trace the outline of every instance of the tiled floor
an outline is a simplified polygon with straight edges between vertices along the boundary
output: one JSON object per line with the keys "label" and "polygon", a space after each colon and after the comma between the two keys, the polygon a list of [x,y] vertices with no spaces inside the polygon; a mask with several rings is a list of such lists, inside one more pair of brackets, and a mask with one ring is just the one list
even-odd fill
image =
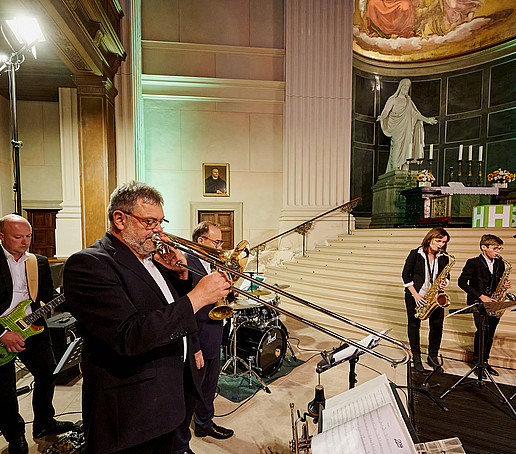
{"label": "tiled floor", "polygon": [[[293,370],[290,374],[277,380],[270,386],[271,394],[261,391],[245,404],[236,404],[218,396],[215,401],[216,415],[228,415],[215,418],[215,422],[220,425],[235,429],[235,435],[227,440],[216,440],[211,438],[199,439],[193,437],[191,447],[194,452],[204,454],[242,453],[249,454],[283,454],[289,452],[289,442],[292,438],[289,403],[293,402],[299,411],[305,411],[307,404],[314,398],[314,388],[317,383],[317,375],[314,367],[320,359],[318,352],[338,345],[338,341],[294,321],[286,321],[290,334],[290,339],[297,356],[307,362]],[[392,367],[387,362],[369,355],[362,355],[356,369],[359,384],[364,382],[384,372],[390,380],[399,385],[406,384],[406,366]],[[54,402],[59,419],[76,421],[80,419],[82,380],[79,379],[69,385],[57,387]],[[324,387],[326,397],[331,397],[348,389],[348,377],[349,367],[346,362],[321,374],[321,383]],[[40,453],[56,439],[49,437],[34,442],[31,437],[32,427],[31,393],[19,398],[22,414],[27,422],[27,437],[31,454]],[[453,360],[445,360],[445,372],[462,375],[469,369],[469,365]],[[498,383],[516,384],[516,371],[499,369],[500,375],[497,379]],[[402,353],[383,343],[377,349],[384,354],[400,357]],[[5,440],[0,437],[0,454],[6,454],[7,450]],[[19,387],[31,382],[30,376],[20,380]],[[443,438],[450,438],[454,434],[443,434]],[[358,340],[366,335],[356,334]],[[346,336],[353,337],[351,333],[342,333]]]}

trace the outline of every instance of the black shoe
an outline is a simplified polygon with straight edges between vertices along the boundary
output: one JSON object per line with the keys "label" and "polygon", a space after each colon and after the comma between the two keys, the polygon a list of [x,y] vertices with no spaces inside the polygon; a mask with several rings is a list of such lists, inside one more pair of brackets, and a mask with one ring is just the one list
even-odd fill
{"label": "black shoe", "polygon": [[443,373],[444,371],[443,367],[441,366],[437,357],[438,356],[428,356],[427,359],[427,364],[431,366],[436,372]]}
{"label": "black shoe", "polygon": [[196,426],[194,432],[196,437],[201,437],[210,436],[217,439],[225,439],[229,438],[234,434],[234,430],[228,429],[214,424],[208,428],[201,428]]}
{"label": "black shoe", "polygon": [[34,438],[40,438],[52,434],[60,434],[76,429],[77,425],[69,421],[59,421],[53,420],[53,423],[49,426],[45,428],[38,431],[34,430],[33,435]]}
{"label": "black shoe", "polygon": [[426,372],[422,363],[421,358],[420,356],[414,356],[413,359],[413,366],[416,371],[422,373]]}
{"label": "black shoe", "polygon": [[475,369],[474,372],[477,377],[483,379],[481,380],[485,380],[487,377],[483,369],[482,372],[482,377],[480,377],[480,371],[479,369]]}
{"label": "black shoe", "polygon": [[491,375],[495,376],[499,376],[499,374],[492,366],[488,364],[485,368]]}
{"label": "black shoe", "polygon": [[9,451],[8,449],[9,454],[28,454],[29,450],[28,449],[28,445],[24,434],[22,434],[15,438],[10,441],[8,447],[9,445]]}

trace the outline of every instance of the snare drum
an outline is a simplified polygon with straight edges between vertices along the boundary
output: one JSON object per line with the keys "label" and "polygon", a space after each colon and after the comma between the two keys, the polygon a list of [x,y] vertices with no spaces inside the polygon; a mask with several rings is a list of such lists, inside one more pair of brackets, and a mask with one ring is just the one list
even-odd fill
{"label": "snare drum", "polygon": [[258,317],[259,311],[263,306],[262,304],[258,303],[251,299],[238,299],[232,303],[231,306],[234,310],[234,313],[237,318],[248,320],[254,319]]}
{"label": "snare drum", "polygon": [[236,334],[236,348],[237,356],[247,362],[250,360],[251,366],[260,376],[266,377],[270,377],[280,369],[286,352],[286,332],[275,326],[264,327],[248,324],[238,328]]}

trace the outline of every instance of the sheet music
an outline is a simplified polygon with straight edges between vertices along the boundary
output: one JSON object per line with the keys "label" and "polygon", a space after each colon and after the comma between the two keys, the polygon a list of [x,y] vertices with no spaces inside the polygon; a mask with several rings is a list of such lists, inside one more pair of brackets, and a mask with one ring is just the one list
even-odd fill
{"label": "sheet music", "polygon": [[[328,399],[322,414],[323,427],[321,433],[312,438],[312,448],[313,454],[330,452],[363,453],[410,453],[415,454],[416,450],[395,399],[393,392],[385,375],[381,375],[341,394]],[[318,451],[313,451],[315,445]]]}
{"label": "sheet music", "polygon": [[394,454],[398,453],[417,454],[406,428],[400,424],[394,407],[389,403],[331,429],[314,436],[311,443],[313,454],[340,453],[367,454]]}

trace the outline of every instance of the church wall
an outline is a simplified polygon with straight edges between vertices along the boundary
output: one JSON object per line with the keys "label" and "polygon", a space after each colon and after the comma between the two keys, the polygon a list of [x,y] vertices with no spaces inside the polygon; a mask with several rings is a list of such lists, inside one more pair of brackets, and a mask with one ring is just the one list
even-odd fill
{"label": "church wall", "polygon": [[[17,101],[18,137],[24,143],[20,151],[21,179],[22,208],[57,208],[62,199],[58,103],[45,102]],[[8,102],[4,98],[0,98],[0,119],[5,117],[0,130],[0,173],[1,177],[0,194],[1,214],[14,212],[14,197],[12,189],[13,175],[11,156],[12,150],[10,143],[11,139]]]}
{"label": "church wall", "polygon": [[[463,143],[464,151],[462,170],[462,182],[467,185],[476,186],[490,185],[486,175],[500,167],[512,172],[516,171],[516,81],[516,45],[512,44],[504,55],[490,60],[484,51],[473,64],[475,57],[468,57],[468,64],[442,63],[415,67],[407,66],[403,68],[379,64],[356,58],[353,79],[354,100],[352,134],[352,197],[363,196],[363,205],[357,208],[356,213],[365,216],[370,215],[372,202],[371,187],[385,171],[389,155],[390,139],[384,135],[376,119],[381,112],[387,99],[395,92],[401,79],[407,77],[412,81],[410,96],[421,113],[428,117],[435,116],[439,122],[435,125],[425,124],[425,160],[420,168],[430,169],[437,179],[436,186],[457,180],[457,162],[459,145]],[[473,148],[472,177],[468,179],[467,157],[470,144]],[[478,181],[478,147],[483,146],[482,178]],[[434,145],[434,159],[430,168],[428,157],[430,143]],[[417,164],[412,164],[411,169],[418,170]],[[453,181],[450,174],[452,165],[454,174]]]}
{"label": "church wall", "polygon": [[22,197],[23,208],[58,208],[62,200],[61,167],[59,125],[59,104],[52,102],[36,102],[22,101],[17,103],[19,124],[19,137],[23,142],[23,147],[20,152]]}
{"label": "church wall", "polygon": [[[282,205],[284,65],[283,22],[283,2],[275,0],[185,1],[142,1],[142,80],[144,153],[141,179],[155,185],[165,197],[165,215],[170,221],[167,231],[190,238],[194,222],[191,215],[192,205],[222,211],[225,207],[242,206],[242,226],[235,225],[235,240],[246,239],[254,244],[276,234]],[[202,163],[230,163],[229,197],[203,197]]]}

